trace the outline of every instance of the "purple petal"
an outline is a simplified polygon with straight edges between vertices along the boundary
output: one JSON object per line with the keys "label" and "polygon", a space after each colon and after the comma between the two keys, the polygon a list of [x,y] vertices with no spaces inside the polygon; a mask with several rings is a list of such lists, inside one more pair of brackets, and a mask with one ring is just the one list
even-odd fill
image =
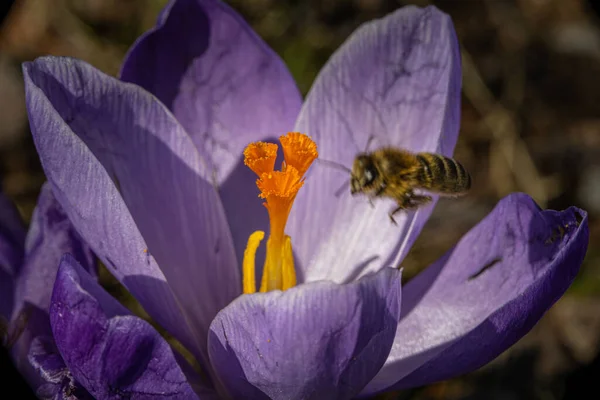
{"label": "purple petal", "polygon": [[[370,150],[386,145],[404,148],[415,152],[428,151],[451,155],[457,138],[459,125],[461,70],[459,48],[451,19],[433,6],[425,8],[405,7],[382,19],[368,23],[359,28],[333,56],[321,72],[309,94],[295,129],[310,134],[319,146],[319,157],[351,167],[355,156],[364,150],[370,136],[376,135]],[[414,241],[434,206],[424,207],[417,212],[398,214],[398,226],[391,224],[387,214],[393,207],[392,201],[377,201],[374,208],[370,207],[366,198],[351,197],[347,174],[317,161],[305,185],[299,193],[286,230],[293,240],[295,251],[306,281],[325,279],[343,282],[390,265],[398,265]],[[342,188],[342,196],[335,195]],[[367,240],[373,236],[378,240]]]}
{"label": "purple petal", "polygon": [[89,273],[96,278],[97,270],[94,257],[91,251],[73,227],[64,211],[53,195],[50,185],[46,183],[42,187],[27,236],[25,248],[25,260],[19,279],[16,297],[18,302],[23,303],[27,302],[45,311],[49,308],[52,289],[60,261],[64,253],[70,253],[82,266]]}
{"label": "purple petal", "polygon": [[[61,384],[48,383],[43,385],[37,390],[36,395],[39,399],[44,400],[65,400],[65,398],[61,396]],[[66,396],[66,400],[72,400],[67,397]]]}
{"label": "purple petal", "polygon": [[29,357],[30,362],[36,370],[43,378],[46,383],[42,384],[37,391],[37,396],[43,399],[68,400],[93,400],[93,397],[77,382],[73,378],[56,347],[54,340],[50,337],[37,337],[32,342]]}
{"label": "purple petal", "polygon": [[[34,139],[46,173],[59,199],[77,228],[114,275],[124,283],[153,317],[186,345],[195,349],[197,357],[205,349],[208,326],[216,313],[240,293],[240,277],[230,235],[218,196],[211,184],[202,178],[202,161],[189,137],[169,112],[152,96],[135,85],[125,84],[100,72],[83,62],[64,58],[43,58],[25,65],[28,105]],[[172,295],[176,297],[185,318],[180,315]]]}
{"label": "purple petal", "polygon": [[27,357],[32,340],[39,335],[51,335],[48,312],[53,287],[60,260],[64,253],[71,253],[89,273],[96,277],[97,270],[94,257],[89,248],[82,240],[71,224],[59,203],[56,200],[49,185],[45,183],[41,190],[26,239],[24,263],[16,280],[15,303],[11,322],[16,325],[15,329],[22,330],[17,341],[12,348],[12,354],[15,364],[34,388],[39,382],[39,375],[30,365]]}
{"label": "purple petal", "polygon": [[102,290],[71,257],[66,256],[61,263],[53,293],[50,311],[50,318],[56,344],[67,366],[75,379],[85,387],[95,398],[106,399],[117,399],[126,398],[137,399],[154,398],[177,399],[193,399],[197,398],[176,361],[171,349],[164,339],[145,321],[137,317],[126,315],[110,316],[119,311],[115,300]]}
{"label": "purple petal", "polygon": [[513,194],[503,199],[485,219],[462,238],[455,248],[407,284],[404,290],[404,306],[393,349],[384,367],[364,393],[373,393],[390,387],[403,388],[422,385],[469,372],[489,362],[528,332],[545,312],[567,289],[578,272],[587,248],[588,240],[587,213],[574,207],[561,212],[551,210],[541,211],[529,196],[522,194]]}
{"label": "purple petal", "polygon": [[238,259],[242,259],[248,237],[255,229],[268,230],[268,217],[260,201],[255,201],[258,192],[255,183],[256,177],[242,162],[242,151],[249,142],[279,137],[292,129],[300,110],[302,99],[290,74],[283,62],[252,30],[240,16],[223,2],[212,0],[174,0],[165,8],[156,27],[140,38],[129,52],[122,69],[121,79],[140,85],[155,95],[169,108],[191,136],[195,144],[212,163],[231,230]]}
{"label": "purple petal", "polygon": [[278,291],[242,296],[218,314],[211,326],[209,345],[211,361],[221,380],[234,398],[304,399],[308,398],[345,399],[356,395],[380,368],[388,353],[400,311],[400,273],[397,269],[386,268],[355,283],[340,285],[326,281],[307,284],[282,292]]}
{"label": "purple petal", "polygon": [[121,71],[121,79],[141,86],[155,95],[171,110],[190,135],[199,149],[205,150],[207,155],[211,155],[220,178],[224,179],[239,161],[244,147],[250,142],[284,134],[292,128],[300,109],[302,100],[294,81],[282,60],[259,38],[239,15],[223,2],[212,0],[178,0],[167,5],[160,18],[157,26],[138,39],[128,54]]}
{"label": "purple petal", "polygon": [[54,342],[53,338],[40,336],[32,340],[29,356],[31,363],[42,376],[45,381],[52,383],[58,383],[63,379],[64,375],[68,371],[64,362]]}
{"label": "purple petal", "polygon": [[22,263],[25,238],[25,228],[17,211],[11,201],[0,192],[0,317],[9,320],[14,306],[14,287],[16,277],[20,271]]}

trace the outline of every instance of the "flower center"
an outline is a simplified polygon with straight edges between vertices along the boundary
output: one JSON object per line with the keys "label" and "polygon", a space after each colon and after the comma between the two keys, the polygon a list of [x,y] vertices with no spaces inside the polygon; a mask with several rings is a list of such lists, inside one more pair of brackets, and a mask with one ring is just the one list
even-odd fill
{"label": "flower center", "polygon": [[[260,191],[259,197],[266,200],[263,204],[267,209],[270,222],[270,232],[266,247],[266,255],[261,282],[260,292],[265,292],[273,290],[286,290],[296,285],[296,275],[294,267],[291,238],[284,232],[288,217],[297,194],[304,183],[303,176],[313,162],[318,156],[316,144],[306,135],[295,132],[291,132],[279,138],[283,149],[284,161],[280,171],[274,170],[278,146],[272,143],[256,142],[249,144],[244,151],[244,163],[260,178],[255,182]],[[249,237],[243,260],[243,294],[256,293],[255,260],[256,252],[260,243],[264,238],[264,232],[256,231]]]}

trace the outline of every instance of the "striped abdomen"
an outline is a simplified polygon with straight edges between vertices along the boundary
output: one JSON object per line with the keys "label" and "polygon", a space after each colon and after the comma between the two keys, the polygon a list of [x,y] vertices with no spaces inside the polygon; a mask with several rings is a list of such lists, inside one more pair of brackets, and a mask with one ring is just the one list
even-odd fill
{"label": "striped abdomen", "polygon": [[471,179],[469,174],[465,168],[459,163],[453,159],[438,154],[430,153],[418,153],[416,157],[421,166],[419,174],[420,187],[442,194],[458,195],[467,192],[471,186]]}

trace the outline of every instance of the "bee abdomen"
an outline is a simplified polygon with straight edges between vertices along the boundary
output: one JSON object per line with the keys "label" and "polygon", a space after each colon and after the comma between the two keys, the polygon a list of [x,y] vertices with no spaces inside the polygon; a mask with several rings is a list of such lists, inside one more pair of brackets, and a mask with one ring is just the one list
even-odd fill
{"label": "bee abdomen", "polygon": [[417,159],[421,165],[420,180],[422,187],[436,192],[450,194],[461,194],[468,191],[471,186],[471,179],[469,174],[465,168],[458,162],[451,158],[432,153],[418,153]]}

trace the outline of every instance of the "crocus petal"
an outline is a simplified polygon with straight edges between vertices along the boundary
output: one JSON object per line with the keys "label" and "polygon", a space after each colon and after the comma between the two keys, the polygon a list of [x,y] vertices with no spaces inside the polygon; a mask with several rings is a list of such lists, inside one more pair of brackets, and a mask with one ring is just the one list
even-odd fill
{"label": "crocus petal", "polygon": [[92,252],[75,230],[61,206],[56,199],[49,184],[45,183],[41,189],[36,208],[32,216],[32,221],[27,235],[25,247],[25,258],[17,289],[17,300],[21,303],[27,302],[41,309],[47,311],[50,304],[52,289],[61,257],[66,253],[70,253],[88,273],[95,277],[97,276],[97,269]]}
{"label": "crocus petal", "polygon": [[364,393],[371,393],[391,387],[400,388],[422,385],[472,371],[490,361],[528,332],[545,312],[567,289],[578,272],[587,248],[588,240],[587,213],[574,207],[561,212],[549,210],[542,212],[528,195],[514,194],[503,199],[487,217],[462,238],[456,247],[405,286],[402,318],[397,331],[395,343],[386,364]]}
{"label": "crocus petal", "polygon": [[19,272],[22,264],[25,236],[26,233],[25,228],[17,211],[11,201],[0,192],[0,316],[6,320],[10,319],[12,310],[14,305],[14,291],[15,279]]}
{"label": "crocus petal", "polygon": [[[369,150],[386,145],[404,148],[416,152],[428,151],[451,155],[457,139],[459,124],[461,74],[459,48],[451,19],[433,6],[425,8],[405,7],[382,19],[365,24],[354,33],[331,58],[318,77],[301,112],[295,130],[311,135],[318,144],[320,158],[351,167],[355,156],[364,150],[371,134],[375,138]],[[294,241],[294,248],[306,280],[331,279],[342,282],[389,265],[396,266],[411,246],[432,210],[432,205],[410,213],[399,213],[396,217],[398,226],[391,224],[388,215],[393,206],[391,201],[377,201],[374,208],[370,207],[366,198],[350,197],[349,174],[317,162],[304,188],[299,193],[286,230]]]}
{"label": "crocus petal", "polygon": [[74,225],[116,278],[120,280],[138,300],[149,314],[183,343],[193,349],[194,340],[163,274],[158,267],[154,258],[142,252],[147,247],[121,196],[107,173],[89,149],[72,131],[53,107],[46,95],[31,79],[29,71],[35,65],[25,64],[24,69],[26,96],[30,125],[43,166],[57,198]]}
{"label": "crocus petal", "polygon": [[400,310],[400,271],[390,268],[386,268],[376,274],[367,276],[357,282],[345,285],[324,281],[299,286],[283,292],[278,291],[242,296],[218,314],[211,326],[209,345],[211,361],[219,376],[234,398],[257,399],[347,399],[357,394],[379,369],[388,354]]}
{"label": "crocus petal", "polygon": [[211,162],[232,233],[238,259],[241,261],[249,234],[258,229],[268,230],[268,216],[257,197],[254,174],[242,163],[242,150],[249,142],[276,138],[292,129],[300,110],[302,99],[292,77],[281,59],[259,38],[239,15],[222,1],[208,0],[177,0],[166,6],[156,27],[137,40],[127,56],[121,71],[121,79],[140,85],[155,95],[169,108],[191,136],[197,146]]}
{"label": "crocus petal", "polygon": [[[224,213],[217,194],[212,185],[202,177],[202,162],[189,137],[166,108],[147,92],[135,85],[123,83],[100,72],[84,62],[63,58],[42,58],[25,66],[28,108],[35,142],[45,171],[59,200],[82,235],[115,276],[123,282],[152,316],[189,347],[193,340],[184,330],[189,321],[197,350],[205,349],[208,326],[216,313],[239,294],[241,286],[238,267]],[[178,315],[172,293],[183,311],[185,318]]]}
{"label": "crocus petal", "polygon": [[48,313],[53,286],[60,260],[64,253],[70,253],[78,260],[85,269],[95,277],[97,272],[95,260],[89,248],[82,240],[71,224],[59,203],[56,200],[49,185],[45,183],[42,187],[26,239],[24,262],[16,281],[15,302],[12,319],[13,323],[18,324],[22,317],[25,327],[14,346],[12,352],[15,364],[33,387],[37,387],[39,380],[39,375],[30,365],[27,357],[32,340],[39,335],[51,335]]}
{"label": "crocus petal", "polygon": [[77,382],[73,378],[70,372],[64,362],[54,342],[53,338],[39,336],[32,341],[29,356],[30,362],[43,378],[46,383],[39,387],[37,391],[38,397],[43,399],[64,400],[93,400],[93,397]]}
{"label": "crocus petal", "polygon": [[32,364],[39,372],[46,381],[53,383],[58,383],[62,380],[66,367],[52,337],[39,336],[32,341],[31,349],[29,356]]}
{"label": "crocus petal", "polygon": [[61,263],[54,288],[50,310],[50,318],[55,341],[65,363],[75,379],[87,389],[96,399],[120,399],[124,398],[137,399],[155,398],[168,399],[197,399],[176,361],[171,349],[164,339],[144,320],[130,315],[117,315],[122,313],[121,306],[107,293],[69,256],[65,256]]}
{"label": "crocus petal", "polygon": [[240,160],[243,147],[250,142],[270,137],[275,138],[291,129],[298,115],[302,102],[299,92],[283,61],[259,38],[239,15],[222,1],[210,0],[176,0],[167,5],[160,17],[157,26],[138,39],[126,57],[121,72],[121,79],[141,86],[159,98],[174,114],[190,135],[199,149],[205,150],[207,155],[212,155],[220,180],[224,179]]}

